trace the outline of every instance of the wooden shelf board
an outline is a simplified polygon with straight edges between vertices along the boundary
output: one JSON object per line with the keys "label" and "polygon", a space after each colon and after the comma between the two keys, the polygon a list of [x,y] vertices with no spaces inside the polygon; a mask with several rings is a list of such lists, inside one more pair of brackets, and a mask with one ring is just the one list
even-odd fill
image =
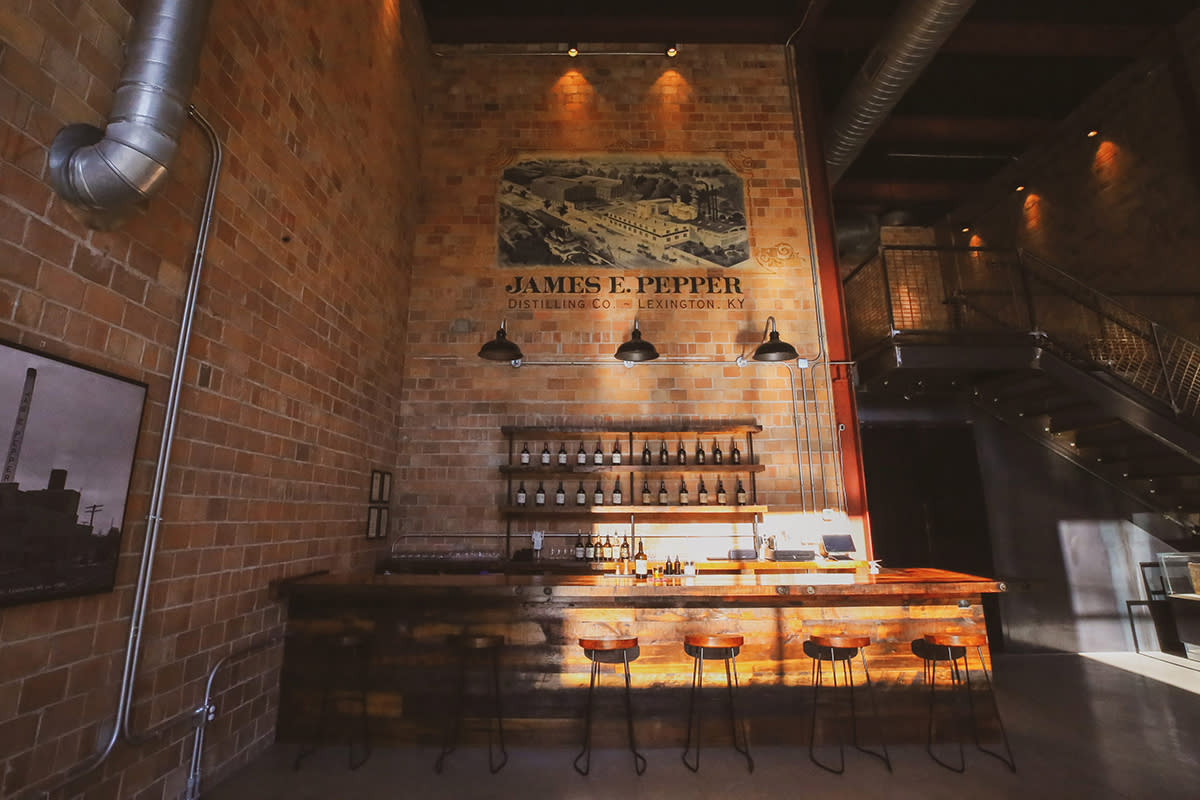
{"label": "wooden shelf board", "polygon": [[719,465],[708,464],[702,465],[643,465],[639,464],[601,465],[590,464],[586,465],[570,464],[563,466],[553,464],[549,466],[536,465],[501,465],[498,470],[504,474],[539,476],[537,475],[587,475],[611,473],[706,473],[758,473],[766,471],[765,465],[758,463],[743,463],[735,465],[726,463]]}
{"label": "wooden shelf board", "polygon": [[521,426],[502,426],[501,431],[504,435],[523,436],[535,439],[553,439],[557,436],[580,437],[584,435],[604,437],[631,434],[636,436],[656,438],[686,436],[714,436],[753,433],[760,433],[763,426],[752,423],[723,423],[715,421],[697,421],[696,425],[672,426],[660,426],[616,425],[602,428],[591,425]]}
{"label": "wooden shelf board", "polygon": [[656,516],[665,517],[686,517],[707,518],[723,516],[738,516],[743,517],[766,513],[769,507],[763,505],[750,505],[664,506],[638,505],[606,506],[548,506],[540,508],[536,507],[502,506],[501,510],[504,514],[515,516],[537,517],[624,518],[631,516],[642,517]]}

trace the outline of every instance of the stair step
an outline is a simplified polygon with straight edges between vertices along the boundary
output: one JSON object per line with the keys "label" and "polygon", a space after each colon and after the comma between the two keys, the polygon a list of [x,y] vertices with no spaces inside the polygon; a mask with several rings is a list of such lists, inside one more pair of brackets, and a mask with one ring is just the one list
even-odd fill
{"label": "stair step", "polygon": [[1164,477],[1182,477],[1195,476],[1200,477],[1200,463],[1188,459],[1181,456],[1176,457],[1166,456],[1165,457],[1149,459],[1143,458],[1131,459],[1122,463],[1110,463],[1110,466],[1121,470],[1123,477],[1132,480],[1141,480]]}
{"label": "stair step", "polygon": [[1082,448],[1093,448],[1105,450],[1112,448],[1118,449],[1132,445],[1140,446],[1144,443],[1148,443],[1155,448],[1151,451],[1144,454],[1148,455],[1162,451],[1163,447],[1156,442],[1125,423],[1119,421],[1114,424],[1080,431],[1075,440],[1077,447]]}
{"label": "stair step", "polygon": [[980,395],[989,398],[995,397],[1003,399],[1043,390],[1048,386],[1055,386],[1054,382],[1043,374],[1039,372],[1023,372],[1007,372],[976,380],[973,385]]}
{"label": "stair step", "polygon": [[1051,432],[1075,431],[1079,432],[1100,430],[1120,423],[1120,421],[1092,405],[1082,403],[1050,413],[1049,426]]}

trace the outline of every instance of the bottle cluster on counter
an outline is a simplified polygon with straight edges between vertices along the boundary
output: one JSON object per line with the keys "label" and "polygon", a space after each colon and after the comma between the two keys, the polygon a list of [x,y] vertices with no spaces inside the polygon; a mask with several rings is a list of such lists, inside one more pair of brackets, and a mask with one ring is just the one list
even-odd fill
{"label": "bottle cluster on counter", "polygon": [[636,552],[632,552],[632,545],[628,534],[616,544],[608,534],[602,537],[596,534],[586,535],[580,531],[577,537],[574,550],[575,561],[601,563],[614,562],[617,575],[632,575],[639,578],[648,578],[651,574],[671,576],[695,575],[695,564],[691,561],[682,561],[678,555],[672,560],[669,556],[661,566],[652,567],[644,549],[644,540],[639,538]]}
{"label": "bottle cluster on counter", "polygon": [[[676,455],[673,461],[670,457],[666,438],[659,441],[657,464],[661,466],[673,464],[678,466],[711,464],[720,465],[726,463],[724,453],[718,440],[713,439],[710,450],[706,452],[703,441],[698,438],[695,443],[694,452],[690,458],[683,438],[677,441]],[[613,442],[610,450],[606,453],[602,440],[597,440],[590,457],[584,443],[580,441],[574,460],[575,466],[598,466],[611,465],[618,466],[624,464],[620,439]],[[518,462],[523,466],[564,467],[570,466],[571,462],[565,443],[560,443],[556,455],[552,451],[550,442],[544,442],[540,455],[535,459],[527,443],[523,443]],[[652,453],[652,439],[642,441],[641,464],[647,466],[655,463]],[[728,463],[735,465],[741,464],[741,455],[737,442],[732,440]]]}

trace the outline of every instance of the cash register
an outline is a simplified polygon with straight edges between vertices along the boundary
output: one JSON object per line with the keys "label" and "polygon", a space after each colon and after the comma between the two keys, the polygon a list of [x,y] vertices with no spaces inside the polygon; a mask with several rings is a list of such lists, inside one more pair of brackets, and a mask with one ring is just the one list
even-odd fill
{"label": "cash register", "polygon": [[837,561],[846,561],[853,560],[856,552],[856,547],[852,534],[827,534],[821,536],[821,554],[827,559]]}

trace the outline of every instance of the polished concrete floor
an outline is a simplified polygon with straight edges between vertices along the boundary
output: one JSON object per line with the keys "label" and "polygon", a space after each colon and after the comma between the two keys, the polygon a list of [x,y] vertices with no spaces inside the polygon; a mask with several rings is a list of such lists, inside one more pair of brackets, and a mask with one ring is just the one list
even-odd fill
{"label": "polished concrete floor", "polygon": [[918,798],[922,800],[996,798],[1128,798],[1132,800],[1200,797],[1200,663],[1158,656],[1129,654],[1111,658],[1056,655],[997,657],[996,688],[1019,770],[1014,774],[998,761],[969,748],[965,774],[955,774],[933,763],[922,746],[893,746],[893,774],[878,761],[850,750],[845,775],[831,775],[811,765],[803,748],[754,747],[755,771],[749,775],[743,760],[729,748],[705,749],[700,773],[692,774],[681,765],[679,748],[646,750],[650,765],[642,777],[635,776],[627,749],[595,750],[590,777],[582,777],[571,768],[575,747],[511,748],[509,764],[497,775],[488,774],[485,748],[462,748],[449,759],[443,776],[432,772],[436,751],[426,748],[377,748],[369,761],[357,771],[347,770],[345,747],[328,747],[309,758],[299,772],[292,769],[295,746],[277,746],[236,775],[203,794],[206,800],[309,800],[329,798],[664,798]]}

